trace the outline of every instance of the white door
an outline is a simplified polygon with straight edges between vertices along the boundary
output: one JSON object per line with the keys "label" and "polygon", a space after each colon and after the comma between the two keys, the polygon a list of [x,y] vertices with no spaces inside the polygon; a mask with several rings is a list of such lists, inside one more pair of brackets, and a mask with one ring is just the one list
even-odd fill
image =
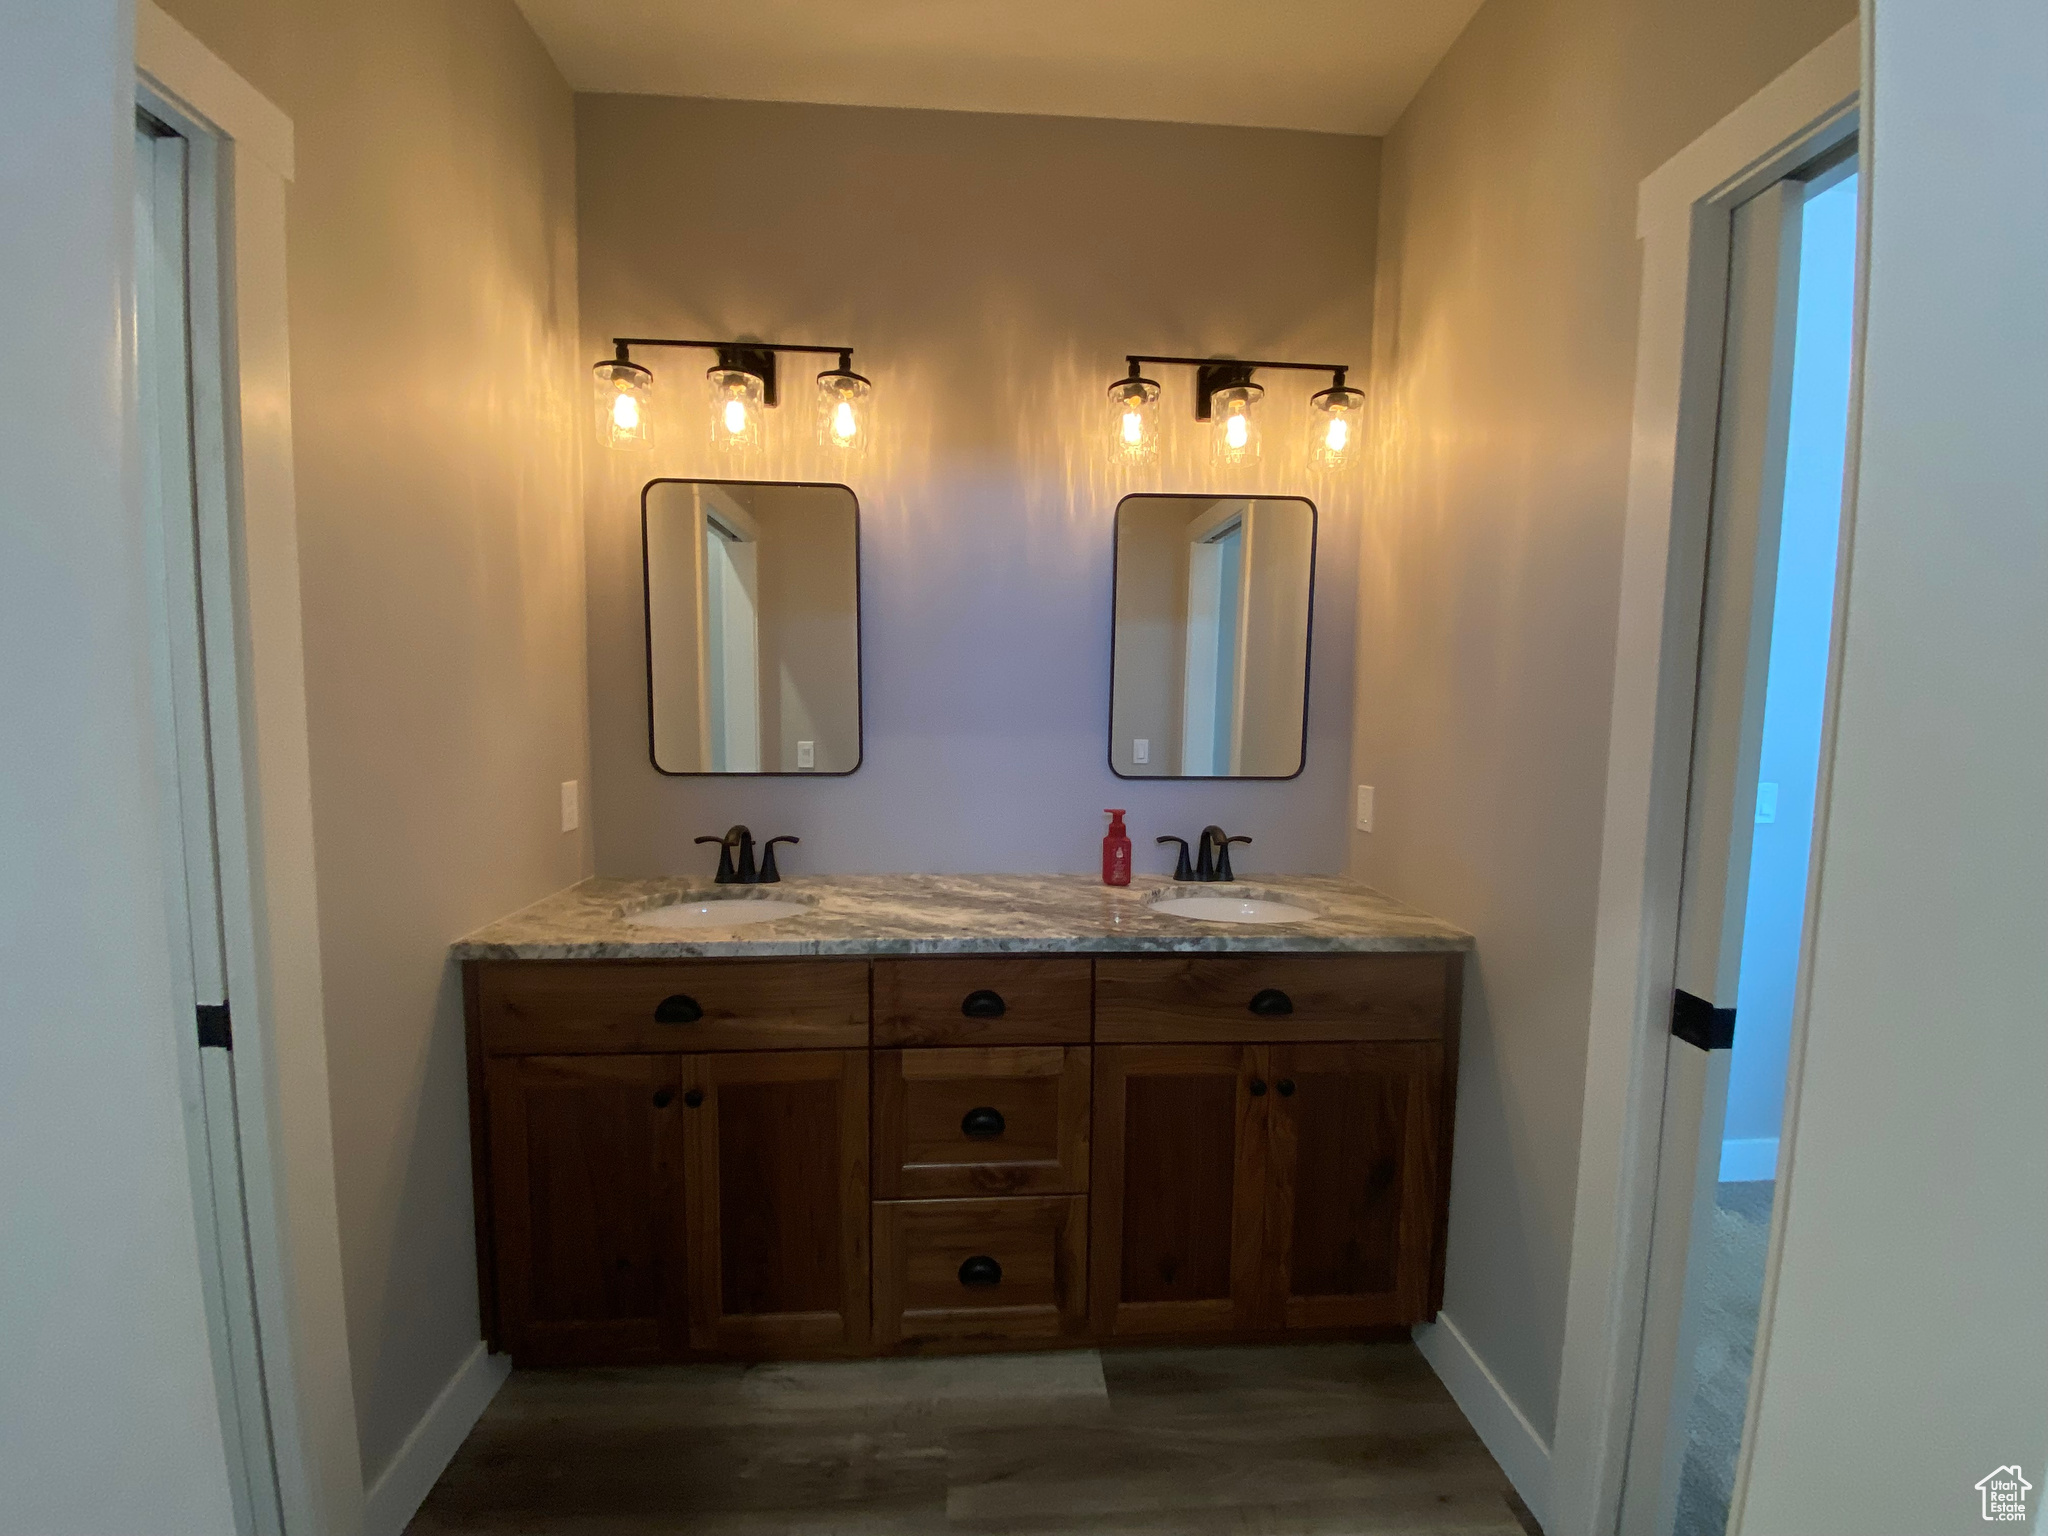
{"label": "white door", "polygon": [[[1796,968],[1809,874],[1805,841],[1789,851],[1765,837],[1781,805],[1811,807],[1813,763],[1800,786],[1797,743],[1810,738],[1817,756],[1837,552],[1848,385],[1848,303],[1853,284],[1853,162],[1779,182],[1735,208],[1672,1008],[1643,1341],[1620,1522],[1627,1536],[1721,1536],[1742,1434],[1775,1181],[1776,1126],[1733,1149],[1727,1140],[1732,1051],[1744,1030],[1790,1032],[1792,975],[1785,973],[1783,1009],[1761,1005],[1758,976],[1778,956]],[[1846,188],[1849,242],[1804,239],[1810,216],[1837,217]],[[1755,1077],[1778,1076],[1773,1118],[1783,1114],[1784,1055],[1765,1052]],[[1763,782],[1768,718],[1782,767]]]}
{"label": "white door", "polygon": [[[162,791],[175,837],[167,852],[176,982],[195,1023],[179,1054],[201,1243],[203,1283],[238,1532],[266,1536],[284,1530],[256,1315],[231,1052],[232,1028],[226,977],[211,749],[216,711],[229,706],[211,695],[196,475],[215,467],[200,463],[201,452],[226,453],[211,433],[203,450],[195,434],[195,389],[219,399],[221,380],[207,375],[213,354],[191,346],[190,240],[192,228],[213,213],[193,208],[186,141],[139,113],[136,140],[136,348],[143,505],[152,568],[153,676]],[[228,631],[224,615],[214,615],[216,636]]]}

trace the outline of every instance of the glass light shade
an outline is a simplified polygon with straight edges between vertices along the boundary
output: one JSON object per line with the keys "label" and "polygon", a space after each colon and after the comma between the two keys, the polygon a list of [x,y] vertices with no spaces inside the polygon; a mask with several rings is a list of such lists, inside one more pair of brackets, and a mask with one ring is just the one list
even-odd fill
{"label": "glass light shade", "polygon": [[601,443],[618,448],[646,447],[651,441],[651,414],[652,375],[648,370],[630,362],[607,360],[594,366],[593,373],[597,426]]}
{"label": "glass light shade", "polygon": [[1254,382],[1216,390],[1211,398],[1212,462],[1220,466],[1239,466],[1257,464],[1261,453],[1260,433],[1255,408],[1264,392],[1263,387]]}
{"label": "glass light shade", "polygon": [[765,394],[763,378],[743,370],[715,367],[707,372],[711,401],[710,437],[713,447],[735,452],[758,447],[761,442]]}
{"label": "glass light shade", "polygon": [[1149,463],[1157,458],[1159,442],[1158,404],[1161,388],[1149,379],[1132,377],[1117,381],[1108,389],[1111,435],[1111,457],[1114,462],[1133,464]]}
{"label": "glass light shade", "polygon": [[850,453],[865,447],[871,435],[871,382],[862,376],[843,368],[820,373],[817,378],[818,389],[816,435],[820,446]]}
{"label": "glass light shade", "polygon": [[1310,403],[1309,432],[1309,455],[1312,466],[1326,469],[1340,469],[1353,461],[1358,450],[1365,399],[1361,392],[1340,384],[1313,396]]}

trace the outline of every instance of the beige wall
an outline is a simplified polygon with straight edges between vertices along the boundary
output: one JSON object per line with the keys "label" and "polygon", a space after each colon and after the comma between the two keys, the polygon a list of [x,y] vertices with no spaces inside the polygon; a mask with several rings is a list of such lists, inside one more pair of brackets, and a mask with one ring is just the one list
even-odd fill
{"label": "beige wall", "polygon": [[1554,1421],[1573,1210],[1629,433],[1639,254],[1633,221],[1638,180],[1855,15],[1849,1],[1488,0],[1385,142],[1373,380],[1373,476],[1361,546],[1355,780],[1376,785],[1376,831],[1351,836],[1351,869],[1363,879],[1474,930],[1479,941],[1468,979],[1445,1311],[1545,1440]]}
{"label": "beige wall", "polygon": [[[1192,370],[1163,371],[1165,444],[1159,469],[1138,477],[1109,468],[1106,388],[1131,350],[1306,357],[1361,364],[1368,353],[1378,145],[1371,139],[1261,130],[620,96],[579,96],[577,110],[584,355],[595,361],[612,335],[739,336],[849,344],[875,386],[877,441],[866,461],[843,468],[811,443],[810,376],[831,360],[786,360],[787,405],[769,413],[767,444],[741,477],[847,481],[861,499],[866,761],[847,779],[662,779],[648,761],[637,492],[651,475],[730,475],[706,443],[702,353],[650,352],[667,436],[651,453],[590,455],[588,516],[593,773],[599,868],[610,875],[711,869],[690,838],[738,822],[804,837],[787,871],[1097,869],[1105,805],[1130,806],[1139,869],[1171,867],[1151,837],[1217,822],[1258,839],[1237,861],[1245,871],[1339,869],[1350,731],[1354,547],[1363,476],[1328,487],[1305,469],[1307,399],[1328,377],[1269,374],[1265,468],[1234,480],[1211,473],[1192,418]],[[1107,765],[1112,512],[1128,491],[1309,494],[1324,510],[1308,770],[1291,784],[1125,783]]]}
{"label": "beige wall", "polygon": [[798,741],[813,742],[813,772],[842,772],[856,767],[860,753],[856,518],[846,492],[805,487],[761,487],[733,493],[755,515],[760,538],[758,590],[763,767],[798,772]]}
{"label": "beige wall", "polygon": [[[1194,519],[1206,515],[1216,503],[1206,500],[1131,502],[1119,511],[1115,572],[1115,688],[1112,698],[1111,751],[1119,773],[1173,775],[1180,773],[1184,707],[1189,551],[1187,527]],[[1148,764],[1141,768],[1133,759],[1133,741],[1139,738],[1149,741]]]}
{"label": "beige wall", "polygon": [[1290,503],[1258,502],[1247,508],[1246,521],[1244,644],[1238,688],[1238,772],[1254,775],[1284,775],[1295,771],[1301,752],[1301,705],[1306,657],[1302,639],[1309,625],[1309,588],[1301,577],[1313,561],[1314,524],[1304,508]]}
{"label": "beige wall", "polygon": [[585,776],[582,544],[576,461],[588,413],[576,339],[573,119],[570,92],[510,0],[168,0],[167,9],[294,119],[298,155],[288,237],[295,446],[317,866],[343,1262],[356,1402],[366,1476],[374,1479],[478,1340],[459,983],[444,946],[463,931],[576,879],[588,863],[585,836],[559,833],[558,782]]}

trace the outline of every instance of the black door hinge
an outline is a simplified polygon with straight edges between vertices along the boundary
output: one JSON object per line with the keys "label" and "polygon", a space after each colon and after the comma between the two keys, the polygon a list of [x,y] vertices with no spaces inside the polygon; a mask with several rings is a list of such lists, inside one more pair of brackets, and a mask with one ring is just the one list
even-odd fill
{"label": "black door hinge", "polygon": [[198,1043],[203,1048],[210,1047],[232,1049],[230,1016],[228,1003],[218,1004],[199,1004],[196,1009],[197,1017]]}
{"label": "black door hinge", "polygon": [[1732,1048],[1737,1011],[1733,1008],[1719,1008],[1681,988],[1674,992],[1670,1034],[1705,1051]]}

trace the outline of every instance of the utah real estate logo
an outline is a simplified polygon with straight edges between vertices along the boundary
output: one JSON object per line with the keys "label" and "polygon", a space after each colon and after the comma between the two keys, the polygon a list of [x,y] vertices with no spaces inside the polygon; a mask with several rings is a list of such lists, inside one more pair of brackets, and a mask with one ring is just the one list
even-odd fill
{"label": "utah real estate logo", "polygon": [[1980,1492],[1982,1517],[1986,1522],[2023,1523],[2027,1520],[2025,1499],[2032,1486],[2024,1477],[2018,1463],[1999,1467],[1975,1484],[1975,1488]]}

